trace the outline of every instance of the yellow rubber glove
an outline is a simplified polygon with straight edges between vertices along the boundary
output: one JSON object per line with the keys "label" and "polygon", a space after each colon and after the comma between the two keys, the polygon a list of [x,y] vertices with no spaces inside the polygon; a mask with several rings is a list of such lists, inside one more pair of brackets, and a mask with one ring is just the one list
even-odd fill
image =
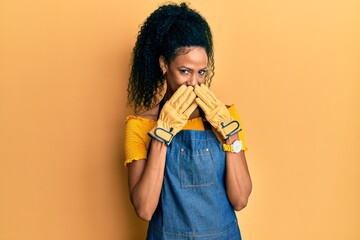
{"label": "yellow rubber glove", "polygon": [[202,84],[203,85],[196,85],[194,90],[197,96],[196,102],[204,112],[207,120],[222,136],[225,139],[241,130],[239,122],[233,119],[229,112],[227,108],[222,102],[217,99],[215,95],[206,85]]}
{"label": "yellow rubber glove", "polygon": [[151,137],[163,142],[169,145],[174,136],[184,127],[188,119],[192,112],[196,109],[197,105],[194,101],[196,97],[192,86],[187,87],[183,84],[164,105],[161,111],[155,127],[148,133]]}

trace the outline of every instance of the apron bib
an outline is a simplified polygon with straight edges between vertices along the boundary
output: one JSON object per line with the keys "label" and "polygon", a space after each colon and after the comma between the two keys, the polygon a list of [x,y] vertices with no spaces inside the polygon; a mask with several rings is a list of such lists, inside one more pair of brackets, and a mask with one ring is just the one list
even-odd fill
{"label": "apron bib", "polygon": [[166,162],[163,185],[160,198],[159,203],[155,211],[149,224],[147,240],[188,240],[192,239],[201,240],[242,240],[235,213],[226,195],[224,179],[225,173],[225,154],[219,141],[216,137],[212,130],[199,131],[195,130],[183,130],[176,135],[167,149]]}

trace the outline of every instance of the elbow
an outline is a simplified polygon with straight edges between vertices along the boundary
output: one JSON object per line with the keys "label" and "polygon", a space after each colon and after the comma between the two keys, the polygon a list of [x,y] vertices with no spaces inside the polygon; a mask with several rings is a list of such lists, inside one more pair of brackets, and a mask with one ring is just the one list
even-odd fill
{"label": "elbow", "polygon": [[144,221],[149,222],[151,220],[153,213],[150,211],[145,209],[139,208],[135,208],[136,215],[141,219]]}
{"label": "elbow", "polygon": [[251,192],[251,187],[250,187],[247,192],[247,193],[240,196],[235,200],[237,201],[234,201],[232,205],[234,209],[234,210],[239,211],[243,209],[247,206],[249,197]]}
{"label": "elbow", "polygon": [[247,206],[248,201],[247,197],[246,199],[239,199],[235,204],[234,202],[233,207],[235,211],[239,211],[243,209]]}
{"label": "elbow", "polygon": [[133,192],[130,196],[131,202],[134,208],[136,214],[140,219],[145,221],[148,222],[150,221],[155,211],[157,206],[157,202],[155,203],[147,198],[141,197]]}
{"label": "elbow", "polygon": [[149,222],[150,221],[155,210],[156,209],[152,209],[148,204],[146,204],[139,202],[134,201],[134,199],[132,199],[132,204],[134,208],[136,215],[141,219],[147,222]]}

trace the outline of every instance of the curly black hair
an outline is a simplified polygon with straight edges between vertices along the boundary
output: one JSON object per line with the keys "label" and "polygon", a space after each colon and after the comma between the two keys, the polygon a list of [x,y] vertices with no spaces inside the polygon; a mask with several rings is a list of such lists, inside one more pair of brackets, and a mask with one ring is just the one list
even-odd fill
{"label": "curly black hair", "polygon": [[172,4],[162,5],[147,18],[141,28],[138,34],[136,43],[133,50],[132,57],[131,71],[128,86],[128,100],[129,104],[134,106],[135,112],[150,109],[157,101],[156,96],[164,89],[165,79],[159,64],[159,56],[164,56],[166,63],[170,63],[181,51],[185,47],[193,47],[191,46],[203,47],[206,51],[208,58],[208,73],[206,77],[206,84],[210,85],[214,72],[214,59],[212,33],[206,20],[196,11],[188,7],[185,2],[180,4]]}

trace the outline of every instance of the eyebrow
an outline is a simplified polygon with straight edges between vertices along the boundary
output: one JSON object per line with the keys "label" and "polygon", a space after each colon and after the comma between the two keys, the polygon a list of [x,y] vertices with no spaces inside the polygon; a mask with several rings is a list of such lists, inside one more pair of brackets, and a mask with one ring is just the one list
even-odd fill
{"label": "eyebrow", "polygon": [[[189,70],[193,70],[193,69],[183,65],[182,65],[177,68],[185,68]],[[198,69],[201,70],[207,70],[207,66],[203,68]]]}

